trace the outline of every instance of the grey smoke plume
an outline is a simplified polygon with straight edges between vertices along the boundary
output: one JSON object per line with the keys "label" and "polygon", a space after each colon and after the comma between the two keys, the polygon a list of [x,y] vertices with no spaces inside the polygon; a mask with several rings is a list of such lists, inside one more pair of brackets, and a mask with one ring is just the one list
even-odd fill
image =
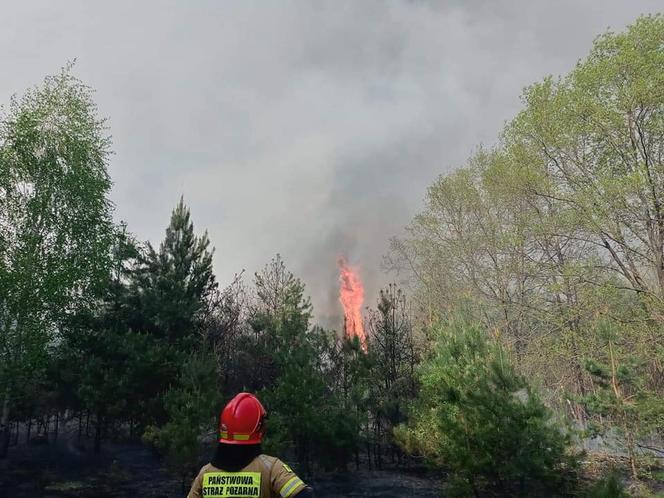
{"label": "grey smoke plume", "polygon": [[460,165],[479,143],[492,144],[504,122],[518,110],[521,88],[547,74],[564,74],[587,52],[594,37],[610,26],[620,30],[639,15],[661,9],[660,1],[465,1],[279,1],[193,2],[137,1],[91,2],[86,0],[19,2],[3,5],[0,27],[3,68],[0,89],[2,102],[59,69],[66,61],[77,57],[76,74],[96,89],[101,114],[109,116],[115,151],[111,169],[117,214],[139,238],[160,241],[171,210],[182,193],[190,206],[197,228],[207,228],[216,249],[215,269],[222,284],[244,267],[251,274],[278,252],[306,283],[321,322],[341,327],[336,260],[341,254],[362,268],[369,304],[389,278],[379,271],[390,235],[398,234],[420,206],[426,188],[436,176]]}

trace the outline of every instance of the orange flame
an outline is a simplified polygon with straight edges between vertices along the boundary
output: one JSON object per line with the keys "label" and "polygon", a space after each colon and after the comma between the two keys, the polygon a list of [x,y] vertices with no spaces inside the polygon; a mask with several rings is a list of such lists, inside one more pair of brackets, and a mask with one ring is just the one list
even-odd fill
{"label": "orange flame", "polygon": [[348,338],[358,337],[363,351],[367,352],[367,347],[366,336],[364,330],[361,311],[364,297],[364,288],[360,278],[358,269],[348,265],[345,259],[341,257],[338,261],[340,272],[339,280],[340,284],[340,300],[344,309],[344,332]]}

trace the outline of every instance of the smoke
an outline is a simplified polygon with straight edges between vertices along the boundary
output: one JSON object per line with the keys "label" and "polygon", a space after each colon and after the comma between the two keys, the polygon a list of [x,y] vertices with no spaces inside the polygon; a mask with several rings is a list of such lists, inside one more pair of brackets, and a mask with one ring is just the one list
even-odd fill
{"label": "smoke", "polygon": [[5,48],[0,93],[2,103],[77,57],[76,74],[94,88],[101,115],[108,116],[115,154],[110,167],[117,220],[125,220],[136,237],[158,243],[180,194],[190,206],[197,231],[207,229],[216,248],[215,269],[220,282],[230,282],[235,273],[245,268],[250,276],[278,252],[306,284],[319,321],[340,331],[343,317],[338,297],[337,256],[344,253],[351,265],[360,264],[365,285],[365,305],[374,305],[378,290],[391,279],[379,267],[391,236],[399,233],[420,207],[427,186],[439,175],[459,166],[478,144],[493,144],[504,122],[518,111],[520,89],[548,74],[564,74],[588,51],[593,38],[608,26],[620,29],[639,15],[662,8],[656,0],[622,1],[440,2],[413,1],[175,2],[121,0],[101,3],[73,0],[66,2],[9,2],[0,17],[0,42]]}

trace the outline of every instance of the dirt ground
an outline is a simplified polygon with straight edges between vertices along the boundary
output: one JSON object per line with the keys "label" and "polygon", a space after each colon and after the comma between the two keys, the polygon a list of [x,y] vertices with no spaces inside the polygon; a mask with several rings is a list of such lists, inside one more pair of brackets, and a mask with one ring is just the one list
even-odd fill
{"label": "dirt ground", "polygon": [[[71,440],[60,440],[54,443],[15,446],[11,448],[8,468],[0,469],[0,498],[71,498],[92,497],[101,498],[144,497],[165,498],[186,496],[190,482],[186,481],[184,490],[180,479],[171,475],[156,456],[147,448],[138,444],[106,444],[100,454],[96,455],[91,452],[89,442],[85,448]],[[385,470],[381,471],[353,471],[313,476],[309,481],[315,488],[318,497],[329,498],[336,497],[429,498],[440,496],[440,482],[420,471]]]}
{"label": "dirt ground", "polygon": [[[192,478],[187,478],[184,483],[166,469],[156,454],[146,447],[137,443],[105,444],[100,454],[93,454],[91,441],[78,442],[77,438],[62,433],[57,441],[26,444],[11,447],[8,467],[0,469],[0,498],[81,498],[85,497],[106,498],[136,497],[157,498],[185,497]],[[350,470],[344,473],[317,474],[305,480],[314,486],[318,497],[323,498],[363,497],[370,498],[432,498],[441,496],[442,480],[423,469],[394,467],[386,470]],[[584,467],[587,478],[597,478],[609,468],[627,468],[623,456],[589,452]],[[645,487],[664,496],[664,468],[659,465],[647,483],[627,483],[636,496],[644,495],[635,486]]]}
{"label": "dirt ground", "polygon": [[324,497],[380,497],[395,498],[400,497],[431,498],[440,496],[441,483],[433,478],[415,474],[411,472],[391,470],[369,471],[350,472],[346,474],[337,474],[311,480],[316,490],[317,496]]}

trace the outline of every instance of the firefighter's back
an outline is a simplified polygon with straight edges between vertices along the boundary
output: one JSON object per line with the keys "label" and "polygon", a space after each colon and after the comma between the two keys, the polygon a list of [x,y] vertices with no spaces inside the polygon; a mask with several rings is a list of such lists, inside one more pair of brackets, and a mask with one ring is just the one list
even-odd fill
{"label": "firefighter's back", "polygon": [[193,484],[188,498],[196,498],[200,496],[208,498],[252,497],[269,498],[289,498],[298,494],[305,488],[304,482],[294,473],[290,467],[277,458],[262,454],[256,457],[245,467],[238,471],[232,472],[215,467],[212,463],[205,465],[200,471]]}

